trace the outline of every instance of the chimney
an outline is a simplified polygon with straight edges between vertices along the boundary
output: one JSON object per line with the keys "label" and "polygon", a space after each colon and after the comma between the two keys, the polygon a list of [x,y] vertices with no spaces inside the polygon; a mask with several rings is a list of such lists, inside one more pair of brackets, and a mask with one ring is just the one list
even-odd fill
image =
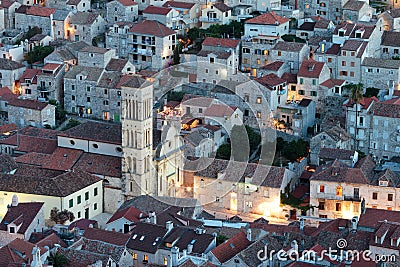
{"label": "chimney", "polygon": [[354,217],[353,217],[351,221],[352,225],[352,230],[356,231],[357,230],[358,222],[358,217],[356,216]]}
{"label": "chimney", "polygon": [[157,223],[156,213],[154,212],[150,212],[149,215],[150,223],[154,224],[158,224]]}
{"label": "chimney", "polygon": [[166,224],[166,228],[169,233],[173,228],[173,224],[172,221],[167,221]]}
{"label": "chimney", "polygon": [[298,251],[298,244],[296,240],[294,240],[291,242],[291,246],[292,250],[296,251],[297,253]]}
{"label": "chimney", "polygon": [[171,259],[171,264],[172,266],[176,266],[178,265],[178,261],[179,249],[178,247],[175,247],[171,248],[171,254],[172,252]]}
{"label": "chimney", "polygon": [[18,206],[18,198],[16,194],[14,194],[12,198],[12,202],[11,206],[15,207]]}
{"label": "chimney", "polygon": [[252,236],[252,232],[250,228],[248,230],[247,228],[246,235],[247,239],[250,241],[252,241],[252,237],[250,236]]}
{"label": "chimney", "polygon": [[300,230],[303,231],[304,231],[305,222],[304,218],[300,218]]}
{"label": "chimney", "polygon": [[187,253],[190,254],[192,253],[193,249],[193,244],[188,244],[187,249]]}

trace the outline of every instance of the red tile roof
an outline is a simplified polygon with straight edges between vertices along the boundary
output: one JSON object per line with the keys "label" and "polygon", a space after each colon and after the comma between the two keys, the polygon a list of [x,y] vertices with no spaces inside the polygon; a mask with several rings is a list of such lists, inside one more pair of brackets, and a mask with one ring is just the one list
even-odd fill
{"label": "red tile roof", "polygon": [[25,79],[33,80],[41,71],[37,69],[26,69],[20,78],[20,82],[23,83],[25,83]]}
{"label": "red tile roof", "polygon": [[57,70],[61,65],[61,64],[52,63],[49,63],[45,64],[42,68],[42,70],[46,70],[51,71]]}
{"label": "red tile roof", "polygon": [[43,162],[42,167],[47,169],[64,171],[71,170],[72,168],[79,159],[83,153],[83,151],[82,150],[78,150],[60,147],[57,147],[53,153]]}
{"label": "red tile roof", "polygon": [[229,239],[212,250],[211,252],[218,260],[221,264],[224,263],[229,260],[237,254],[247,248],[251,243],[247,238],[245,233],[243,232],[239,232],[238,234],[233,237]]}
{"label": "red tile roof", "polygon": [[16,3],[16,1],[6,0],[2,0],[0,3],[0,7],[4,8],[8,8],[15,3]]}
{"label": "red tile roof", "polygon": [[287,82],[288,83],[295,83],[296,85],[297,81],[297,74],[291,73],[284,73],[281,78]]}
{"label": "red tile roof", "polygon": [[209,107],[208,107],[204,113],[205,116],[212,117],[219,117],[223,118],[225,117],[229,117],[233,114],[236,109],[236,107],[231,107],[226,105],[220,104],[213,104]]}
{"label": "red tile roof", "polygon": [[8,210],[6,214],[0,224],[0,230],[7,231],[7,225],[14,222],[18,226],[20,223],[20,228],[18,229],[18,233],[23,234],[26,232],[31,225],[33,221],[36,217],[41,209],[43,208],[44,204],[43,202],[29,202],[27,203],[20,203],[16,206],[11,206]]}
{"label": "red tile roof", "polygon": [[143,10],[143,14],[153,14],[162,15],[166,15],[173,10],[171,9],[173,8],[164,7],[152,6],[150,5]]}
{"label": "red tile roof", "polygon": [[20,107],[35,110],[42,110],[48,106],[49,104],[44,102],[36,101],[38,100],[24,99],[13,99],[8,102],[8,105],[11,106]]}
{"label": "red tile roof", "polygon": [[100,155],[101,154],[84,153],[77,162],[74,167],[74,168],[85,171],[92,174],[97,175],[101,175],[113,177],[122,177],[121,168],[121,158],[112,156]]}
{"label": "red tile roof", "polygon": [[13,99],[17,99],[18,97],[17,95],[13,94],[11,90],[7,87],[4,87],[0,88],[0,98],[5,100],[8,101]]}
{"label": "red tile roof", "polygon": [[171,35],[176,34],[175,31],[174,31],[160,23],[156,21],[148,20],[142,20],[131,27],[129,31],[138,34],[153,35],[159,37],[165,37]]}
{"label": "red tile roof", "polygon": [[91,228],[87,228],[83,235],[86,239],[95,240],[101,241],[106,243],[111,244],[118,246],[123,246],[126,244],[130,237],[130,235],[117,232],[103,230],[101,229]]}
{"label": "red tile roof", "polygon": [[301,65],[298,73],[298,77],[315,78],[319,78],[319,75],[320,77],[322,71],[325,64],[324,62],[319,62],[311,59],[309,60],[304,60]]}
{"label": "red tile roof", "polygon": [[68,226],[68,230],[70,231],[76,228],[77,228],[80,230],[86,231],[89,228],[97,228],[97,222],[96,220],[92,220],[83,218],[81,219],[79,219],[73,222]]}
{"label": "red tile roof", "polygon": [[[32,253],[33,249],[36,245],[22,239],[17,238],[5,246],[0,249],[0,267],[21,266],[23,265],[30,266],[29,264],[33,259],[33,255]],[[41,254],[47,252],[47,249],[43,247],[40,247]]]}
{"label": "red tile roof", "polygon": [[202,45],[209,46],[214,46],[231,48],[235,48],[239,45],[240,41],[240,40],[229,39],[225,38],[220,38],[208,37],[203,41]]}
{"label": "red tile roof", "polygon": [[335,79],[330,79],[326,81],[321,84],[321,86],[327,87],[328,88],[332,88],[336,86],[340,86],[344,85],[345,81],[346,82],[345,80]]}
{"label": "red tile roof", "polygon": [[132,222],[139,222],[141,218],[143,218],[147,216],[147,214],[143,213],[139,210],[133,207],[129,207],[129,208],[118,211],[115,213],[113,215],[108,221],[107,224],[108,224],[122,218],[124,218],[129,221]]}
{"label": "red tile roof", "polygon": [[127,6],[137,5],[139,4],[131,0],[118,0],[118,3],[119,1],[122,5]]}
{"label": "red tile roof", "polygon": [[213,4],[213,6],[222,12],[226,12],[232,9],[232,8],[223,3],[219,2],[217,2]]}
{"label": "red tile roof", "polygon": [[[378,102],[379,100],[374,96],[372,97],[363,97],[360,101],[360,105],[361,105],[363,109],[365,109],[369,108],[372,103],[373,105],[373,102]],[[352,99],[346,104],[344,105],[347,107],[353,107],[355,103]]]}
{"label": "red tile roof", "polygon": [[56,244],[60,245],[62,247],[67,247],[67,245],[60,239],[56,233],[53,233],[49,235],[37,242],[36,245],[41,246],[39,247],[44,247],[46,246],[50,248],[50,249],[55,247]]}
{"label": "red tile roof", "polygon": [[256,24],[273,25],[282,24],[288,22],[289,20],[288,18],[282,17],[278,15],[274,12],[269,12],[248,20],[244,22],[246,23],[244,24]]}
{"label": "red tile roof", "polygon": [[358,226],[375,229],[379,224],[379,222],[381,222],[385,220],[392,222],[400,223],[400,212],[398,211],[391,211],[387,210],[375,209],[367,208],[364,214],[361,214],[360,217],[359,221]]}
{"label": "red tile roof", "polygon": [[273,90],[275,86],[282,84],[286,82],[284,79],[280,78],[275,74],[273,73],[271,73],[266,75],[255,79],[257,82],[267,87],[268,89]]}
{"label": "red tile roof", "polygon": [[1,134],[12,132],[17,130],[18,128],[16,124],[12,123],[8,124],[7,124],[0,126],[0,135],[3,135]]}
{"label": "red tile roof", "polygon": [[29,15],[45,17],[50,17],[51,14],[54,14],[56,9],[52,8],[43,7],[37,6],[31,6],[27,9],[26,14]]}
{"label": "red tile roof", "polygon": [[260,69],[273,71],[277,71],[281,68],[284,63],[285,62],[281,61],[277,60],[277,61],[272,62],[266,65],[261,67]]}
{"label": "red tile roof", "polygon": [[379,116],[395,118],[400,118],[400,98],[395,98],[382,102],[376,102],[372,108],[372,111],[374,115]]}
{"label": "red tile roof", "polygon": [[191,3],[176,1],[168,1],[162,5],[164,6],[162,7],[170,7],[182,9],[191,9],[195,4],[196,3]]}

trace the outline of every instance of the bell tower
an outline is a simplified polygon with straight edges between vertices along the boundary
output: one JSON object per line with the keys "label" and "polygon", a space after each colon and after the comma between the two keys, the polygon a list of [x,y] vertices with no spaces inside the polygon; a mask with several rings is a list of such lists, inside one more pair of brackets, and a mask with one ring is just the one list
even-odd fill
{"label": "bell tower", "polygon": [[153,102],[153,85],[139,77],[133,76],[131,81],[121,87],[122,91],[122,146],[123,150],[122,167],[122,192],[126,199],[145,194],[154,195],[157,191],[157,180],[152,162],[152,146],[153,138],[152,134],[153,126],[153,118],[152,114]]}

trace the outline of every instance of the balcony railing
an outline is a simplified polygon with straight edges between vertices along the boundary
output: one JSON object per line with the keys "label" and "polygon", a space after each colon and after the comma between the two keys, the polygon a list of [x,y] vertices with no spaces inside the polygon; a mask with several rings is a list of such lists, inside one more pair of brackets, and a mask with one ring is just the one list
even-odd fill
{"label": "balcony railing", "polygon": [[317,198],[331,200],[342,200],[344,199],[343,196],[339,196],[335,194],[323,193],[317,193]]}
{"label": "balcony railing", "polygon": [[361,202],[361,198],[360,196],[352,195],[344,195],[344,200],[347,201]]}
{"label": "balcony railing", "polygon": [[44,86],[38,86],[37,89],[42,92],[48,92],[52,91],[52,89],[48,87]]}
{"label": "balcony railing", "polygon": [[221,22],[223,21],[219,18],[202,17],[201,17],[200,16],[200,21],[203,22]]}

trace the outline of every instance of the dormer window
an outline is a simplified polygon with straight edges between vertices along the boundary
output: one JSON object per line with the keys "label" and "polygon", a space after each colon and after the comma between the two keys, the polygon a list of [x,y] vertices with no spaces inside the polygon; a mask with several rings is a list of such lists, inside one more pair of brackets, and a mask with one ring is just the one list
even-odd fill
{"label": "dormer window", "polygon": [[387,187],[388,185],[388,181],[379,181],[379,186]]}
{"label": "dormer window", "polygon": [[14,226],[9,226],[9,233],[12,234],[16,233],[16,230]]}
{"label": "dormer window", "polygon": [[338,33],[339,36],[342,37],[345,35],[345,30],[344,29],[340,29]]}

